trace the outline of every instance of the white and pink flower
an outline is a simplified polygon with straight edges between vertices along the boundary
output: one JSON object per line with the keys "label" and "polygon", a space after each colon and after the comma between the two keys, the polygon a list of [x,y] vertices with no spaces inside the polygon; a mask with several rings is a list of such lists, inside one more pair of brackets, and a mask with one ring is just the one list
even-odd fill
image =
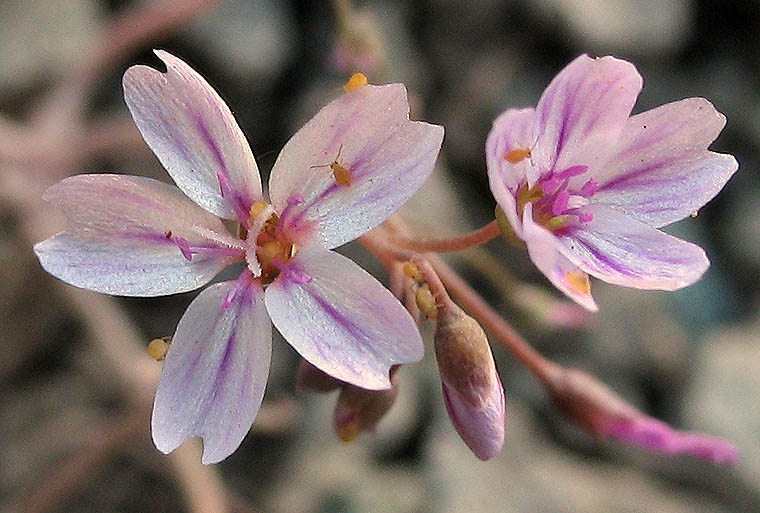
{"label": "white and pink flower", "polygon": [[590,293],[588,274],[613,284],[644,289],[675,290],[694,283],[710,266],[703,249],[658,230],[693,213],[715,196],[739,167],[734,157],[707,150],[725,125],[725,117],[703,98],[684,99],[632,116],[631,111],[642,86],[642,79],[632,64],[609,56],[595,59],[582,54],[559,73],[543,93],[536,108],[510,109],[497,118],[485,144],[490,187],[513,235],[526,243],[530,258],[555,286],[590,311],[598,309]]}
{"label": "white and pink flower", "polygon": [[[204,286],[229,264],[245,263],[239,279],[210,285],[191,304],[177,326],[156,394],[152,419],[153,441],[161,451],[169,453],[191,437],[200,436],[204,441],[203,463],[221,462],[239,446],[259,410],[270,367],[272,323],[304,359],[335,378],[371,390],[390,389],[390,366],[419,361],[424,347],[414,321],[398,300],[374,278],[347,258],[331,250],[362,235],[387,219],[421,186],[432,170],[443,139],[443,127],[410,120],[406,90],[401,84],[359,86],[330,102],[288,141],[274,165],[269,182],[270,203],[264,200],[259,172],[250,147],[226,104],[202,77],[181,60],[165,52],[155,52],[168,68],[164,73],[146,66],[131,67],[123,77],[125,100],[142,135],[178,187],[143,177],[99,174],[72,176],[49,188],[44,198],[62,209],[70,222],[67,230],[34,246],[43,268],[74,286],[114,295],[155,296],[184,292]],[[238,233],[232,234],[221,220],[239,222]]]}

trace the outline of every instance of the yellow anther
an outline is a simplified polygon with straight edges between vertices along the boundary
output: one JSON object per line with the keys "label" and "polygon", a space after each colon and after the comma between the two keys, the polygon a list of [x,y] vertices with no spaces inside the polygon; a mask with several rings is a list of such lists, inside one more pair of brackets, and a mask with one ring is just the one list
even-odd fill
{"label": "yellow anther", "polygon": [[422,313],[425,314],[428,319],[435,320],[437,319],[437,307],[434,295],[431,292],[427,283],[424,283],[418,287],[415,295],[415,299],[417,306]]}
{"label": "yellow anther", "polygon": [[352,75],[347,82],[343,87],[344,91],[348,93],[368,84],[368,79],[363,73],[357,72]]}
{"label": "yellow anther", "polygon": [[261,215],[267,208],[269,204],[263,201],[256,201],[251,206],[249,215],[250,219],[255,219]]}
{"label": "yellow anther", "polygon": [[531,148],[516,148],[507,152],[504,156],[505,160],[513,164],[516,164],[531,156]]}
{"label": "yellow anther", "polygon": [[560,215],[558,216],[554,216],[549,219],[545,224],[546,228],[552,231],[556,230],[564,226],[568,221],[569,216],[565,215]]}
{"label": "yellow anther", "polygon": [[424,282],[424,277],[417,265],[410,261],[406,261],[403,266],[403,271],[405,275],[419,283]]}
{"label": "yellow anther", "polygon": [[257,255],[259,262],[262,266],[270,266],[276,257],[283,257],[283,246],[279,241],[275,240],[274,241],[270,241],[258,247],[257,251]]}
{"label": "yellow anther", "polygon": [[569,271],[564,274],[564,280],[573,292],[586,295],[590,294],[590,282],[587,274],[579,271]]}
{"label": "yellow anther", "polygon": [[148,352],[151,357],[158,361],[164,360],[169,349],[171,343],[171,339],[170,335],[165,337],[159,338],[151,340],[148,346]]}

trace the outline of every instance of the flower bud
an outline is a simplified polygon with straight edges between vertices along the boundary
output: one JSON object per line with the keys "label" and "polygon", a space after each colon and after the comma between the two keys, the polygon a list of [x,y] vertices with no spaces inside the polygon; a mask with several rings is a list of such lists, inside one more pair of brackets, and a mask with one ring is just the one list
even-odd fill
{"label": "flower bud", "polygon": [[442,391],[448,414],[461,437],[476,456],[482,460],[488,460],[500,452],[504,443],[505,427],[505,402],[503,389],[486,336],[479,324],[447,297],[445,303],[438,308],[438,321],[434,339],[436,356],[442,381]]}
{"label": "flower bud", "polygon": [[395,376],[396,367],[391,370],[391,378],[392,388],[385,390],[368,390],[349,384],[343,386],[336,405],[334,415],[334,429],[338,437],[345,442],[353,442],[362,432],[373,431],[378,423],[390,409],[395,401],[398,390],[397,380]]}
{"label": "flower bud", "polygon": [[557,406],[568,418],[593,436],[600,439],[615,438],[625,443],[651,451],[667,455],[686,454],[718,464],[735,464],[739,456],[736,447],[727,441],[699,433],[686,432],[675,430],[663,422],[650,417],[630,405],[608,388],[588,374],[576,369],[567,369],[553,365],[546,376],[545,383],[550,394]]}

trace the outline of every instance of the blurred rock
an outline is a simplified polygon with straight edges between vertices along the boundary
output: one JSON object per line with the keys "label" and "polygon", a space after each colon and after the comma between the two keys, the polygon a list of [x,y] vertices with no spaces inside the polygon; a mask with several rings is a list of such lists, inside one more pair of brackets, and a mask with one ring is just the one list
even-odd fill
{"label": "blurred rock", "polygon": [[691,0],[673,0],[665,2],[657,0],[539,0],[528,3],[538,16],[548,17],[555,16],[561,21],[557,24],[568,28],[576,40],[576,45],[584,51],[605,54],[612,53],[630,55],[671,55],[682,49],[692,35],[694,20],[694,8]]}
{"label": "blurred rock", "polygon": [[734,328],[719,331],[709,338],[699,352],[692,381],[689,386],[683,413],[689,426],[730,440],[738,446],[741,456],[737,470],[742,481],[757,494],[760,494],[760,405],[757,400],[760,395],[760,373],[757,366],[760,361],[760,316]]}
{"label": "blurred rock", "polygon": [[37,81],[68,70],[81,59],[82,55],[89,52],[96,39],[101,22],[102,9],[96,0],[68,0],[64,2],[57,0],[3,0],[0,4],[0,93],[10,89],[16,89],[30,85]]}
{"label": "blurred rock", "polygon": [[286,3],[257,0],[229,0],[220,3],[213,9],[182,31],[186,37],[208,51],[215,61],[221,65],[233,79],[254,78],[262,80],[274,80],[293,56],[297,39],[293,39],[294,21]]}

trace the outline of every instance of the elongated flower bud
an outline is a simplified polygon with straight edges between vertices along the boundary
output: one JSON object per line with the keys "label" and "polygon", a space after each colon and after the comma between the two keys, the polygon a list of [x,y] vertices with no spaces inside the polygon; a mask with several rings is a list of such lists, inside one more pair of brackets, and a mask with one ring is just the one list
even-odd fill
{"label": "elongated flower bud", "polygon": [[600,439],[615,438],[625,443],[652,451],[667,455],[686,454],[718,464],[735,464],[739,456],[736,447],[724,440],[699,433],[678,431],[661,421],[650,417],[632,406],[604,385],[586,373],[576,369],[567,369],[556,366],[548,373],[546,383],[548,391],[558,407],[568,418],[595,437]]}
{"label": "elongated flower bud", "polygon": [[436,356],[442,381],[442,391],[448,414],[461,437],[476,456],[482,460],[488,460],[500,452],[504,443],[505,427],[505,401],[503,389],[486,336],[479,324],[447,297],[443,304],[438,309],[438,321],[434,339]]}

